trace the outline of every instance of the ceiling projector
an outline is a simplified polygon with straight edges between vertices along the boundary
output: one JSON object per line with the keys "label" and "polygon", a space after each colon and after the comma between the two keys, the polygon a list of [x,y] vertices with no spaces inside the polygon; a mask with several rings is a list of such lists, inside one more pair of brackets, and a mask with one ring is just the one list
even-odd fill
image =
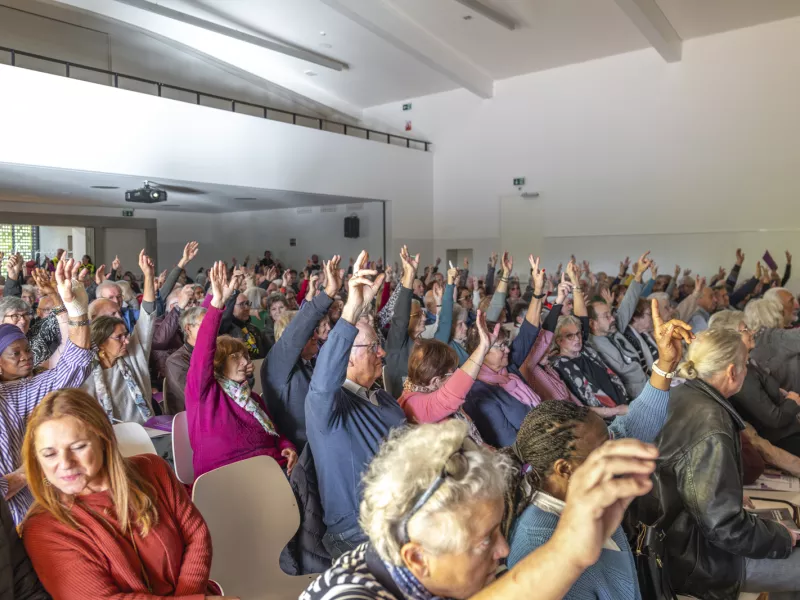
{"label": "ceiling projector", "polygon": [[148,181],[145,181],[142,188],[126,191],[125,196],[126,202],[152,204],[157,203],[166,202],[168,196],[166,191],[158,188],[152,187]]}

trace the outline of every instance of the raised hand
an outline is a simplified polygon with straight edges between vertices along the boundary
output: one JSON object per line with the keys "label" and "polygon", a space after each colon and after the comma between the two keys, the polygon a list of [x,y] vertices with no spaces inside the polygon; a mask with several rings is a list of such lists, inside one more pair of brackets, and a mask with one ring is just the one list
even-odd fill
{"label": "raised hand", "polygon": [[55,275],[58,291],[70,317],[76,317],[86,315],[88,307],[88,297],[83,286],[76,278],[78,271],[81,267],[80,263],[72,259],[65,260],[63,259],[57,263]]}
{"label": "raised hand", "polygon": [[736,253],[736,264],[741,267],[745,259],[745,255],[742,251],[741,248],[737,248]]}
{"label": "raised hand", "polygon": [[657,264],[653,261],[651,261],[651,267],[650,265],[651,274],[654,279],[657,278],[658,274],[658,268]]}
{"label": "raised hand", "polygon": [[590,274],[591,273],[590,264],[587,260],[583,260],[582,263],[583,270],[586,274]]}
{"label": "raised hand", "polygon": [[692,271],[692,269],[685,269],[683,273],[684,277],[688,277],[691,275]]}
{"label": "raised hand", "polygon": [[508,278],[511,273],[513,269],[513,257],[506,251],[504,251],[501,260],[501,264],[503,271],[503,276]]}
{"label": "raised hand", "polygon": [[54,283],[51,279],[48,272],[41,268],[35,268],[32,273],[33,278],[41,296],[51,296],[56,294],[56,291],[53,285]]}
{"label": "raised hand", "polygon": [[96,270],[95,275],[95,281],[96,285],[100,285],[102,283],[107,279],[106,266],[105,264],[101,264]]}
{"label": "raised hand", "polygon": [[635,266],[635,280],[640,282],[643,274],[650,268],[652,261],[649,257],[650,251],[648,250],[640,256]]}
{"label": "raised hand", "polygon": [[[402,285],[408,289],[412,289],[414,279],[416,275],[419,264],[419,254],[411,256],[408,251],[407,246],[403,245],[400,251],[400,256],[403,268]],[[361,263],[363,270],[368,263]],[[358,260],[354,266],[354,274],[355,272],[355,266],[359,265]]]}
{"label": "raised hand", "polygon": [[178,305],[181,310],[185,309],[188,305],[194,298],[194,289],[189,285],[184,285],[179,292],[179,296]]}
{"label": "raised hand", "polygon": [[154,279],[154,264],[150,258],[145,254],[145,250],[143,248],[139,254],[138,264],[145,278]]}
{"label": "raised hand", "polygon": [[703,288],[705,288],[706,284],[706,278],[701,276],[697,273],[695,280],[695,288],[694,293],[699,296],[702,292]]}
{"label": "raised hand", "polygon": [[[211,287],[213,297],[212,304],[215,308],[223,308],[226,301],[225,294],[228,287],[227,266],[221,261],[217,261],[212,266],[208,273],[208,277]],[[230,297],[230,292],[227,296]]]}
{"label": "raised hand", "polygon": [[760,261],[757,261],[755,273],[755,277],[758,281],[762,279],[762,269]]}
{"label": "raised hand", "polygon": [[19,275],[22,267],[22,260],[21,255],[17,254],[13,254],[9,256],[6,264],[7,274],[8,278],[15,281],[19,279]]}
{"label": "raised hand", "polygon": [[724,280],[726,276],[727,272],[722,266],[720,266],[718,272],[718,279],[720,280]]}
{"label": "raised hand", "polygon": [[323,267],[326,280],[325,289],[325,293],[332,298],[338,293],[342,286],[342,279],[339,274],[339,265],[341,261],[341,255],[334,255],[328,262],[323,261]]}
{"label": "raised hand", "polygon": [[557,293],[556,304],[563,305],[566,299],[572,288],[572,284],[566,281],[566,273],[562,272],[560,278],[560,282],[557,287]]}
{"label": "raised hand", "polygon": [[[362,251],[354,263],[353,268],[353,275],[348,283],[349,294],[341,317],[352,324],[356,323],[362,313],[368,308],[384,281],[384,274],[377,275],[374,282],[369,278],[376,275],[376,271],[364,268],[369,262],[369,256],[366,251]],[[406,247],[402,247],[409,259]],[[418,256],[416,262],[418,263]]]}
{"label": "raised hand", "polygon": [[498,254],[495,252],[493,252],[490,257],[489,261],[489,265],[493,268],[495,268],[497,264],[498,260]]}
{"label": "raised hand", "polygon": [[579,285],[579,278],[580,276],[578,267],[575,261],[571,260],[567,265],[566,270],[566,274],[574,288]]}
{"label": "raised hand", "polygon": [[119,257],[115,255],[115,259],[112,262],[112,270],[118,271],[116,272],[119,273],[121,267],[121,263]]}
{"label": "raised hand", "polygon": [[540,269],[540,258],[529,254],[529,262],[531,266],[531,274],[534,284],[534,294],[538,295],[541,294],[544,286],[545,274],[545,269]]}
{"label": "raised hand", "polygon": [[[787,264],[787,265],[791,265],[792,258],[792,254],[787,250],[786,249],[785,253]],[[0,257],[0,259],[1,261],[2,257]]]}
{"label": "raised hand", "polygon": [[453,267],[447,271],[447,285],[453,285],[458,277],[459,273],[457,268]]}
{"label": "raised hand", "polygon": [[611,293],[609,289],[604,287],[600,291],[600,295],[608,306],[613,306],[613,298]]}
{"label": "raised hand", "polygon": [[[620,262],[620,266],[619,275],[621,278],[626,273],[630,265],[630,257],[626,256],[624,260]],[[573,262],[574,260],[574,255],[572,258]]]}
{"label": "raised hand", "polygon": [[676,279],[680,276],[681,270],[681,269],[680,265],[675,264],[674,274],[674,278]]}
{"label": "raised hand", "polygon": [[464,268],[467,270],[469,270],[469,261],[467,257],[466,256],[463,260]]}
{"label": "raised hand", "polygon": [[317,284],[319,280],[319,272],[314,272],[310,277],[306,295],[305,299],[307,302],[311,302],[315,296]]}
{"label": "raised hand", "polygon": [[436,280],[433,284],[432,289],[433,295],[436,302],[437,307],[440,307],[442,304],[444,292],[444,286]]}
{"label": "raised hand", "polygon": [[278,269],[274,266],[271,266],[267,271],[266,275],[266,279],[271,282],[277,278],[279,273]]}
{"label": "raised hand", "polygon": [[652,299],[651,306],[653,325],[653,336],[657,343],[659,352],[659,368],[668,372],[674,371],[681,359],[683,350],[682,341],[691,344],[695,337],[692,331],[692,327],[683,321],[674,319],[664,323],[660,315],[657,299]]}
{"label": "raised hand", "polygon": [[189,262],[195,258],[199,250],[199,243],[195,241],[189,241],[185,246],[183,252],[182,257],[178,264],[179,268],[184,268]]}

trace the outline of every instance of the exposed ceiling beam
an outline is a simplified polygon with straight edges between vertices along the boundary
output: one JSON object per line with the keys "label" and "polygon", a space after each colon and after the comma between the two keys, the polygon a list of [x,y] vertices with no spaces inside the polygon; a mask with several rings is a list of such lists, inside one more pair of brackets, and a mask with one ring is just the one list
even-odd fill
{"label": "exposed ceiling beam", "polygon": [[662,11],[655,0],[615,0],[617,4],[628,17],[636,26],[652,46],[662,57],[666,62],[677,62],[681,60],[682,52],[682,40]]}
{"label": "exposed ceiling beam", "polygon": [[505,28],[512,31],[516,29],[517,24],[512,18],[484,4],[478,0],[455,0],[464,6],[488,19]]}
{"label": "exposed ceiling beam", "polygon": [[293,46],[272,41],[256,36],[175,10],[166,7],[146,0],[115,0],[115,1],[152,13],[235,39],[321,66],[338,71],[350,68],[348,64],[315,52]]}
{"label": "exposed ceiling beam", "polygon": [[491,76],[483,71],[454,49],[440,40],[412,19],[389,0],[320,0],[320,1],[419,61],[462,87],[483,98],[492,98],[494,91],[494,82]]}

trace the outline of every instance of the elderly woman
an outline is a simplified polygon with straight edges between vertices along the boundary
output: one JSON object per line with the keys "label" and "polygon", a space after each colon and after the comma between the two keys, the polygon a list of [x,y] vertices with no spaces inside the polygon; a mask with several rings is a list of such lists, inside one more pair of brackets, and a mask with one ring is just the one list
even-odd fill
{"label": "elderly woman", "polygon": [[77,280],[79,265],[71,260],[58,261],[56,273],[59,294],[69,319],[68,323],[69,331],[65,348],[55,367],[31,378],[33,367],[32,353],[26,338],[19,328],[8,324],[0,324],[0,432],[0,491],[8,501],[15,523],[19,524],[33,499],[29,492],[24,474],[20,471],[21,461],[20,453],[25,424],[31,412],[46,394],[58,388],[80,386],[88,375],[91,357],[87,311],[88,298],[82,285]]}
{"label": "elderly woman", "polygon": [[263,288],[257,287],[248,287],[244,292],[245,296],[250,303],[250,321],[259,331],[263,331],[265,325],[265,321],[269,314],[266,308],[266,301],[268,294]]}
{"label": "elderly woman", "polygon": [[469,357],[469,355],[464,347],[467,338],[468,328],[467,321],[469,312],[455,303],[455,283],[459,276],[458,269],[453,268],[447,271],[447,285],[444,292],[439,317],[439,324],[433,338],[449,345],[455,351],[458,358],[458,366],[462,366]]}
{"label": "elderly woman", "polygon": [[747,326],[753,334],[755,346],[751,352],[751,358],[761,367],[770,372],[784,390],[800,392],[800,329],[784,329],[784,320],[783,307],[778,300],[765,298],[750,301],[746,306],[744,312]]}
{"label": "elderly woman", "polygon": [[155,414],[153,410],[149,360],[156,316],[155,308],[154,265],[143,249],[139,256],[139,266],[144,275],[144,291],[141,311],[132,333],[128,332],[125,321],[117,317],[101,316],[94,319],[91,324],[92,343],[98,350],[92,374],[82,388],[98,400],[109,418],[118,422],[136,422],[143,424]]}
{"label": "elderly woman", "polygon": [[[534,283],[534,293],[524,321],[515,340],[509,343],[506,331],[502,329],[485,356],[476,380],[467,395],[463,410],[472,418],[485,442],[497,448],[511,445],[524,418],[531,407],[537,405],[540,400],[521,375],[520,368],[532,350],[539,332],[544,281],[544,270],[539,270],[539,259],[530,255],[531,272]],[[480,330],[474,326],[468,334],[467,347],[468,352],[475,352],[480,344]]]}
{"label": "elderly woman", "polygon": [[[742,418],[753,426],[759,435],[776,446],[800,457],[800,395],[782,390],[777,380],[753,360],[748,360],[746,376],[741,390],[730,398],[730,402]],[[709,328],[732,330],[741,334],[742,340],[750,351],[754,346],[754,339],[745,322],[745,315],[742,311],[726,310],[714,314],[709,321]]]}
{"label": "elderly woman", "polygon": [[[658,434],[666,418],[671,378],[682,356],[682,340],[691,343],[692,338],[685,323],[678,321],[663,323],[655,310],[653,320],[660,351],[656,369],[639,397],[633,402],[629,414],[617,417],[608,427],[603,419],[586,407],[559,401],[547,401],[532,410],[525,419],[510,454],[517,463],[517,476],[510,486],[507,501],[505,532],[510,530],[508,566],[512,567],[550,539],[558,525],[572,477],[585,458],[611,438],[633,437],[650,443]],[[579,578],[566,597],[578,599],[613,598],[617,600],[636,600],[641,599],[631,549],[620,526],[610,537],[615,551],[601,553],[600,560]]]}
{"label": "elderly woman", "polygon": [[584,569],[597,561],[605,538],[618,526],[623,513],[615,508],[648,491],[651,486],[647,476],[653,470],[656,453],[652,447],[633,440],[611,442],[592,455],[574,475],[566,509],[552,538],[540,549],[528,556],[505,576],[495,580],[499,563],[509,552],[500,528],[505,508],[503,498],[512,469],[507,457],[474,444],[463,421],[449,420],[442,423],[395,430],[372,461],[365,477],[359,520],[370,541],[342,556],[300,596],[301,600],[343,600],[347,598],[394,600],[437,598],[492,600],[521,600],[530,598],[533,589],[538,600],[560,600]]}
{"label": "elderly woman", "polygon": [[223,262],[217,262],[211,269],[209,276],[213,292],[211,303],[198,331],[186,381],[185,398],[190,442],[194,452],[193,461],[196,476],[231,463],[262,455],[270,456],[290,473],[297,459],[297,454],[291,442],[277,430],[262,398],[251,390],[248,379],[254,369],[244,342],[228,336],[217,337],[228,295],[234,292],[227,284],[227,271]]}
{"label": "elderly woman", "polygon": [[589,319],[584,294],[579,285],[578,267],[573,261],[567,265],[567,274],[573,286],[574,315],[559,318],[554,334],[554,347],[557,353],[551,360],[551,364],[567,385],[571,393],[583,404],[595,410],[601,416],[609,418],[626,413],[628,399],[623,382],[608,366],[600,355],[590,345],[583,343],[589,337]]}
{"label": "elderly woman", "polygon": [[420,340],[415,346],[409,359],[408,378],[404,384],[404,391],[398,401],[410,423],[433,423],[452,417],[468,423],[471,437],[477,442],[483,442],[480,434],[472,421],[462,409],[467,394],[479,375],[481,367],[494,339],[498,338],[500,325],[496,325],[493,335],[489,332],[483,315],[479,310],[477,325],[480,341],[476,349],[463,365],[459,368],[457,354],[451,347],[437,340]]}
{"label": "elderly woman", "polygon": [[740,391],[747,374],[747,348],[739,332],[722,329],[712,329],[697,335],[677,373],[687,381],[672,390],[666,422],[656,441],[662,459],[656,469],[653,495],[659,514],[644,515],[643,521],[651,523],[657,521],[666,534],[664,543],[670,581],[677,593],[706,598],[736,598],[739,592],[787,592],[800,590],[800,552],[792,552],[798,536],[776,521],[763,520],[743,509],[742,457],[740,435],[745,423],[728,400]]}
{"label": "elderly woman", "polygon": [[48,394],[31,416],[23,444],[23,461],[35,502],[22,527],[25,547],[43,584],[54,600],[72,600],[135,597],[142,600],[176,598],[214,598],[220,592],[209,581],[211,561],[211,538],[205,522],[166,462],[158,456],[146,454],[128,458],[121,455],[111,424],[97,401],[79,389],[63,389]]}

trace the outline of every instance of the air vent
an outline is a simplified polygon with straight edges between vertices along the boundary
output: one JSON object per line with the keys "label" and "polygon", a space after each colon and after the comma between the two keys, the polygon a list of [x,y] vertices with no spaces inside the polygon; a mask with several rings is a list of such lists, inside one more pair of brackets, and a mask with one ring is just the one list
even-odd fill
{"label": "air vent", "polygon": [[320,207],[320,213],[332,213],[337,212],[337,207],[335,206],[322,206],[324,207]]}
{"label": "air vent", "polygon": [[364,208],[364,204],[362,203],[358,203],[356,204],[348,204],[346,205],[346,209],[347,211],[360,210]]}
{"label": "air vent", "polygon": [[311,214],[313,211],[313,209],[309,207],[305,207],[301,208],[297,208],[296,210],[297,214]]}

